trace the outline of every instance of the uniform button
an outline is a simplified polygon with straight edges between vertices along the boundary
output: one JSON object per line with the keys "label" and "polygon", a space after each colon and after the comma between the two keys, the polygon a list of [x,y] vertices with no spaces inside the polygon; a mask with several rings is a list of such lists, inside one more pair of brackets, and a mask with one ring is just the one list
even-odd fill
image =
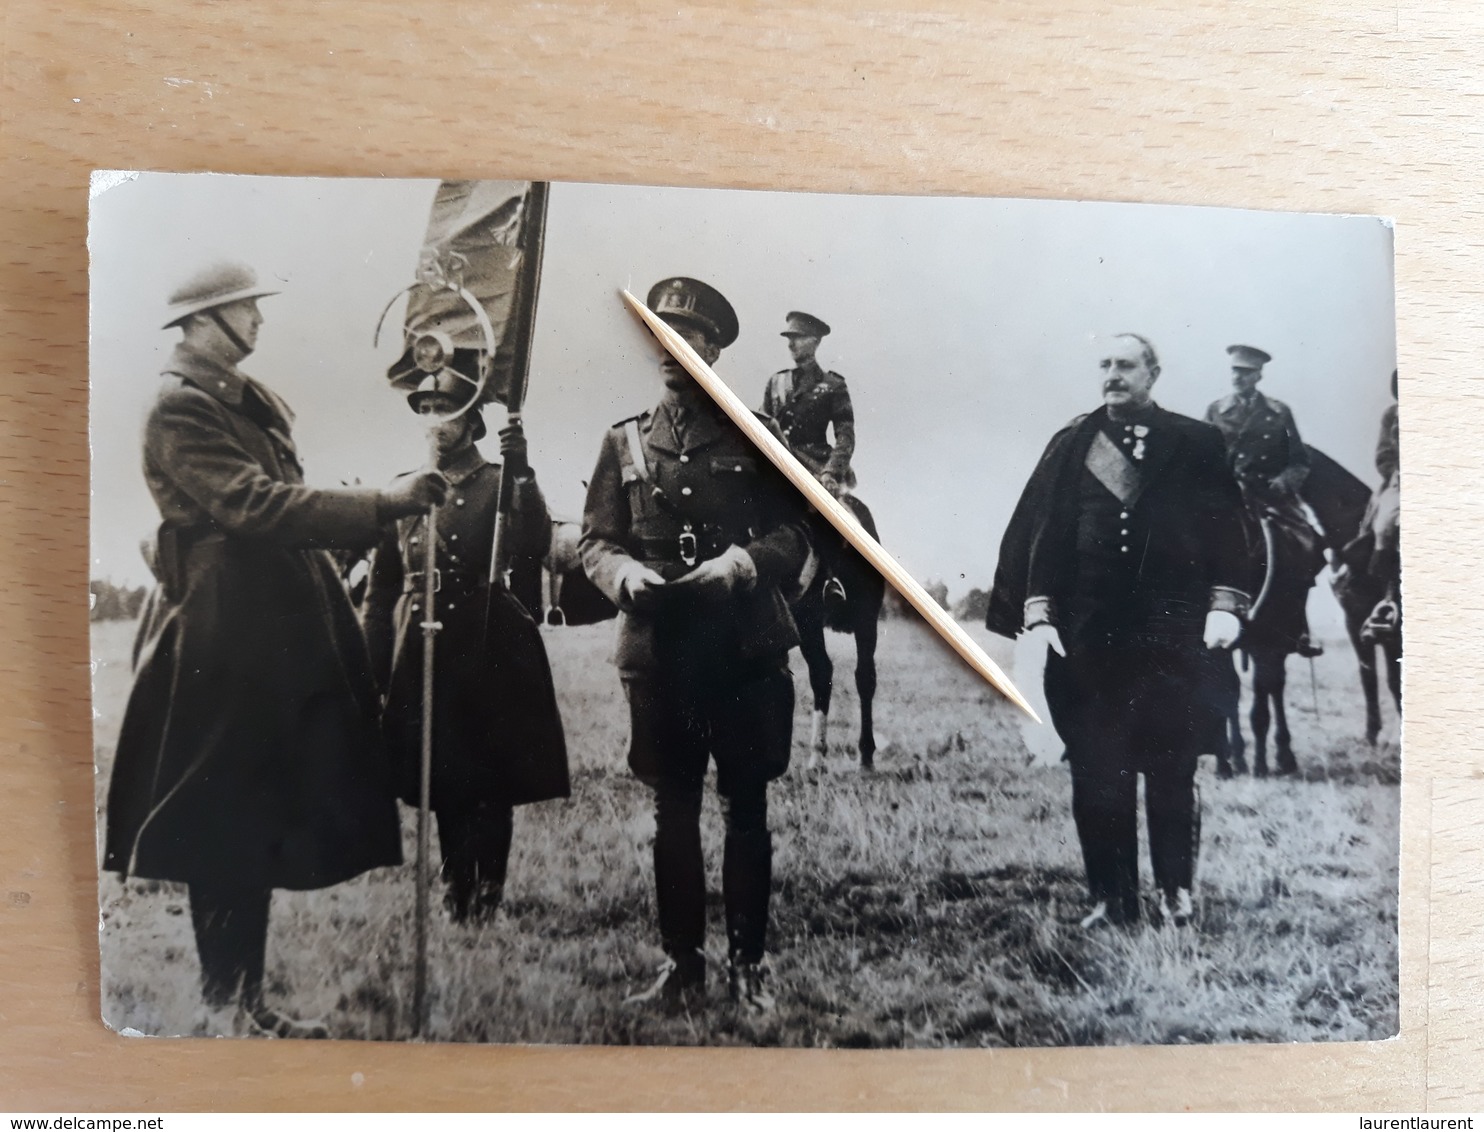
{"label": "uniform button", "polygon": [[450,539],[455,542],[459,537],[457,533],[450,534]]}
{"label": "uniform button", "polygon": [[1129,533],[1128,529],[1125,528],[1120,531],[1121,536],[1127,536]]}
{"label": "uniform button", "polygon": [[[453,562],[458,562],[460,558],[456,555],[451,555],[449,559]],[[1124,532],[1125,534],[1128,532]]]}
{"label": "uniform button", "polygon": [[455,604],[450,601],[447,605],[447,609],[451,611],[455,608]]}
{"label": "uniform button", "polygon": [[1124,511],[1120,513],[1120,519],[1126,520],[1130,517],[1128,511]]}
{"label": "uniform button", "polygon": [[1126,553],[1129,551],[1129,547],[1126,545],[1122,545],[1120,548],[1121,552]]}
{"label": "uniform button", "polygon": [[679,462],[683,464],[688,463],[690,459],[688,455],[682,454],[679,457]]}
{"label": "uniform button", "polygon": [[465,505],[465,500],[462,498],[455,498],[455,505],[461,507]]}
{"label": "uniform button", "polygon": [[412,612],[420,612],[420,605],[414,602],[411,606]]}
{"label": "uniform button", "polygon": [[692,489],[689,487],[683,487],[681,490],[681,494],[684,496],[688,496],[692,494]]}
{"label": "uniform button", "polygon": [[739,473],[743,471],[743,467],[740,463],[734,466],[734,471]]}
{"label": "uniform button", "polygon": [[415,535],[410,537],[409,542],[413,545],[417,545],[420,541],[420,537]]}
{"label": "uniform button", "polygon": [[1126,445],[1132,444],[1132,440],[1126,436],[1122,443]]}

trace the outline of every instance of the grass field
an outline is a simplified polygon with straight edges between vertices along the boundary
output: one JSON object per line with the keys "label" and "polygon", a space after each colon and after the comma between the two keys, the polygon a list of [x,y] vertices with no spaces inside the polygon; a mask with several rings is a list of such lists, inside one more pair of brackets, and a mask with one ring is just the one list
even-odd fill
{"label": "grass field", "polygon": [[[799,694],[794,769],[770,791],[776,873],[770,946],[779,1006],[773,1018],[753,1024],[727,1003],[719,885],[720,816],[709,792],[704,822],[712,895],[710,952],[716,959],[705,1008],[674,1018],[622,1001],[651,982],[660,959],[653,908],[649,795],[625,769],[626,711],[609,657],[612,625],[547,631],[573,762],[573,798],[518,810],[506,908],[489,929],[454,928],[434,900],[431,1037],[461,1041],[903,1047],[1347,1040],[1384,1038],[1397,1032],[1398,751],[1393,721],[1378,749],[1363,744],[1360,694],[1349,646],[1333,643],[1317,663],[1318,717],[1306,665],[1291,659],[1290,714],[1303,781],[1218,780],[1202,760],[1203,838],[1194,929],[1083,932],[1076,922],[1087,910],[1065,767],[1028,767],[1011,711],[916,620],[884,623],[879,661],[877,773],[856,770],[851,641],[831,635],[837,682],[830,756],[818,770],[805,770],[809,699],[801,660],[793,658]],[[412,868],[406,865],[315,894],[275,893],[269,949],[269,993],[301,1016],[325,1019],[337,1038],[397,1039],[408,1034],[412,980]],[[147,1034],[202,1033],[195,954],[183,889],[108,875],[102,881],[104,1018]],[[101,808],[125,695],[132,623],[94,625],[98,795]],[[1009,644],[978,632],[995,658],[1008,662]],[[414,819],[404,813],[409,861]]]}

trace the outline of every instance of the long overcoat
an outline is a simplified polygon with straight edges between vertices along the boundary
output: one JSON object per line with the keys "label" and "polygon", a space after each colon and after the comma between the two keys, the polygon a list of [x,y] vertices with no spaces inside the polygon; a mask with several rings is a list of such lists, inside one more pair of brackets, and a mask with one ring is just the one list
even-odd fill
{"label": "long overcoat", "polygon": [[326,548],[370,546],[378,535],[377,492],[306,488],[290,431],[292,413],[276,395],[240,372],[182,348],[177,348],[144,431],[144,472],[162,518],[154,565],[160,583],[148,600],[135,648],[135,682],[125,712],[109,790],[104,867],[126,875],[257,888],[312,889],[401,861],[399,825],[389,768],[376,724],[375,688],[360,627]]}
{"label": "long overcoat", "polygon": [[[570,795],[566,745],[545,647],[533,618],[503,585],[491,591],[488,575],[503,470],[471,448],[452,466],[441,469],[452,485],[450,496],[438,512],[433,618],[440,627],[434,639],[432,806],[436,811],[470,809],[482,804],[521,805]],[[384,723],[399,793],[411,805],[420,797],[423,652],[427,518],[421,515],[401,520],[384,534],[373,560],[363,617],[374,666],[387,692]],[[513,554],[540,559],[551,541],[549,514],[533,477],[513,481],[510,541]]]}

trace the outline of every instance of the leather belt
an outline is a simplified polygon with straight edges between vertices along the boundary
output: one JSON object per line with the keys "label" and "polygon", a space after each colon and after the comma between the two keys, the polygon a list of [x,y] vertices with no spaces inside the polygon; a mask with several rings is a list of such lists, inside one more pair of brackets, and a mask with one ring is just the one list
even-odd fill
{"label": "leather belt", "polygon": [[[483,579],[472,573],[434,568],[434,592],[440,592],[446,584],[450,589],[462,592],[467,592],[477,588]],[[425,571],[409,571],[404,575],[402,593],[421,593],[425,591]]]}

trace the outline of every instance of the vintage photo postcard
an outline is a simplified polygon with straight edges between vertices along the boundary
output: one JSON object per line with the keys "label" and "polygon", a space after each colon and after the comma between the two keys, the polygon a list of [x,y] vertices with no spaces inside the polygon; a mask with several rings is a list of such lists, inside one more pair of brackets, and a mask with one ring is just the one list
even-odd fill
{"label": "vintage photo postcard", "polygon": [[[497,181],[344,180],[100,172],[91,202],[92,635],[103,1021],[128,1034],[589,1044],[953,1047],[1377,1040],[1397,1033],[1401,620],[1393,232],[1377,218],[1023,200],[862,197]],[[1038,726],[968,667],[767,460],[619,300],[623,288],[643,299],[1013,678],[1047,722]]]}

